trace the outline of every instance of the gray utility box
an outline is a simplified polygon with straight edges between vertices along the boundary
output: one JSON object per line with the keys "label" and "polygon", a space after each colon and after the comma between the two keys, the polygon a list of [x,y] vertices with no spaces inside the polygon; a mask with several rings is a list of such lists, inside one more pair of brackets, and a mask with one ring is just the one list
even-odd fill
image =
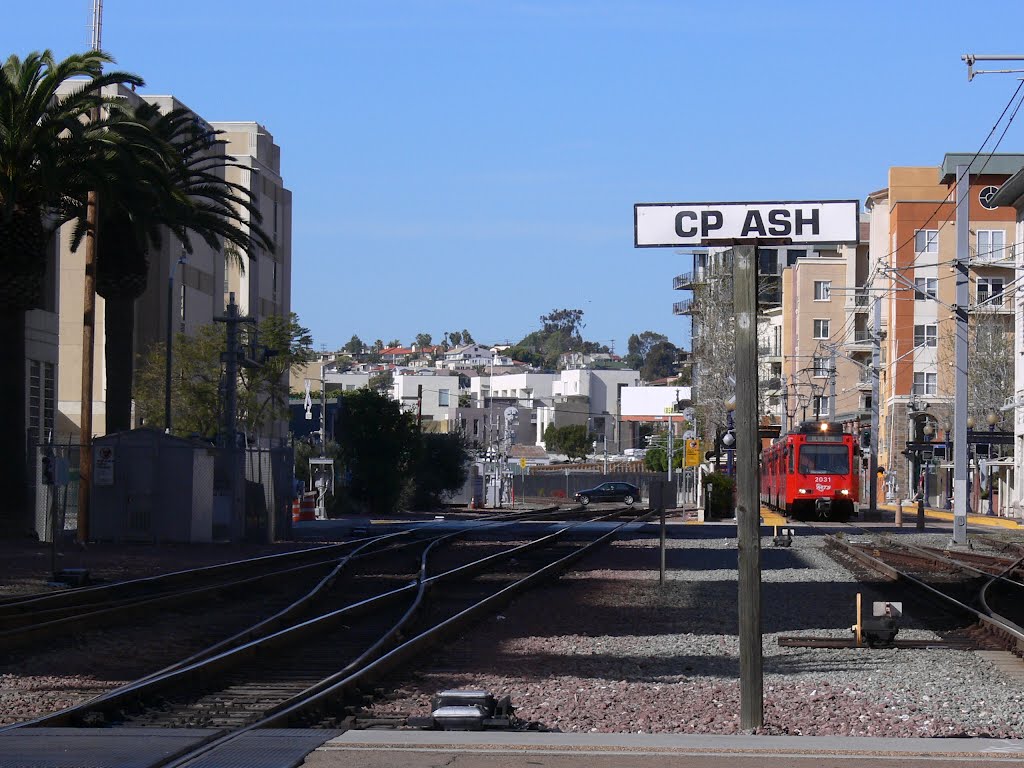
{"label": "gray utility box", "polygon": [[179,542],[210,542],[213,537],[214,461],[215,449],[208,444],[176,437],[149,429],[138,429],[97,438],[93,442],[93,455],[90,527],[90,538],[109,541]]}

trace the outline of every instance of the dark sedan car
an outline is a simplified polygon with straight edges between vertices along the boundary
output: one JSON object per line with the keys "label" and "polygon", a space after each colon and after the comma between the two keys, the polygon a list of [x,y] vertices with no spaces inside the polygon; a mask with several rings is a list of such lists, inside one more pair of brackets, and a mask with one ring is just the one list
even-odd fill
{"label": "dark sedan car", "polygon": [[575,495],[576,501],[585,506],[592,502],[623,502],[628,505],[640,500],[640,491],[638,487],[632,484],[623,482],[605,482],[593,488],[579,491]]}

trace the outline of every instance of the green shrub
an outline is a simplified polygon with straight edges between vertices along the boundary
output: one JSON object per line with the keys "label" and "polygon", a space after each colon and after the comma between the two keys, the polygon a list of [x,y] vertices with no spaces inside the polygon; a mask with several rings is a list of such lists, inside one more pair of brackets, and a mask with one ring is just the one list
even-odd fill
{"label": "green shrub", "polygon": [[703,478],[703,482],[706,487],[709,483],[712,486],[708,506],[708,513],[713,517],[734,517],[735,478],[722,473],[710,473]]}

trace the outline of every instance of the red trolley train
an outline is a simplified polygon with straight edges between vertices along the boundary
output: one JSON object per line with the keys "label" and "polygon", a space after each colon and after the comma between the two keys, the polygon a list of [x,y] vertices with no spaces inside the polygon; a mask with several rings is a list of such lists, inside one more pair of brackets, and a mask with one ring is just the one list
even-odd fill
{"label": "red trolley train", "polygon": [[844,433],[841,424],[826,422],[803,422],[797,431],[783,435],[761,454],[761,502],[797,519],[815,517],[824,519],[845,520],[857,514],[857,500],[859,496],[859,480],[857,462],[859,448],[853,435]]}

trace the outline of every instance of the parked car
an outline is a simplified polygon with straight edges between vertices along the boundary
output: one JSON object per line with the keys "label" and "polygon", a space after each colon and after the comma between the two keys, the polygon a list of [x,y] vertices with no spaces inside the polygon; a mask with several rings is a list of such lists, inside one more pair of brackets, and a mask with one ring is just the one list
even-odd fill
{"label": "parked car", "polygon": [[640,500],[640,489],[635,485],[623,482],[605,482],[593,488],[579,491],[575,495],[574,499],[584,506],[592,502],[622,502],[628,505]]}

